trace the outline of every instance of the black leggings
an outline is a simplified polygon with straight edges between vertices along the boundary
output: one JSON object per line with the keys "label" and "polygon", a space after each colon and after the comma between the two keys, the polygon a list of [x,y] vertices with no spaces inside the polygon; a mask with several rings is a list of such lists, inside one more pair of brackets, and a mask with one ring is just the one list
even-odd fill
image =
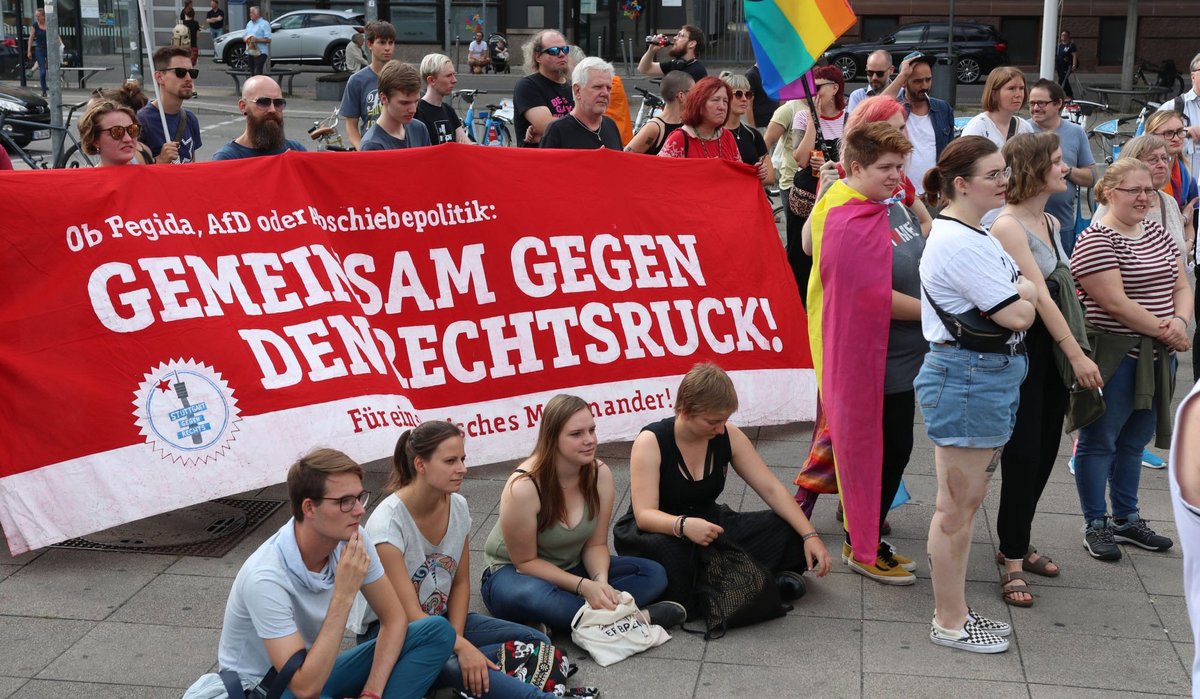
{"label": "black leggings", "polygon": [[880,518],[879,522],[881,529],[899,487],[904,472],[910,459],[914,441],[913,434],[915,414],[915,389],[902,392],[884,395],[882,417],[883,458],[882,462],[880,500]]}
{"label": "black leggings", "polygon": [[804,251],[802,245],[802,231],[807,218],[798,216],[792,212],[789,203],[790,189],[780,191],[780,196],[785,210],[786,232],[786,247],[787,257],[796,281],[802,305],[806,308],[807,302],[807,287],[813,264],[813,258]]}
{"label": "black leggings", "polygon": [[1025,336],[1028,361],[1028,373],[1020,389],[1020,401],[1013,430],[1001,456],[1002,480],[997,526],[1001,552],[1009,559],[1024,559],[1030,544],[1030,532],[1037,505],[1057,458],[1062,435],[1068,392],[1057,369],[1052,340],[1044,324],[1039,319]]}

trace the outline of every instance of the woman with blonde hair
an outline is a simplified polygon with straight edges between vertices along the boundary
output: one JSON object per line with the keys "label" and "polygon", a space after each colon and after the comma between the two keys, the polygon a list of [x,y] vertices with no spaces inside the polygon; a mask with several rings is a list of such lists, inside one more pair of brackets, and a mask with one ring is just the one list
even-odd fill
{"label": "woman with blonde hair", "polygon": [[765,184],[773,182],[775,178],[774,168],[762,134],[757,130],[743,123],[742,119],[750,109],[754,96],[746,76],[728,71],[722,71],[719,77],[730,88],[732,97],[725,128],[733,133],[742,162],[756,167],[760,178]]}
{"label": "woman with blonde hair", "polygon": [[657,601],[668,583],[665,571],[659,563],[641,558],[609,555],[608,529],[616,492],[610,467],[596,458],[597,440],[595,423],[589,404],[577,396],[557,395],[545,404],[534,453],[521,464],[509,478],[501,494],[499,520],[484,543],[487,566],[483,574],[481,592],[484,603],[496,617],[531,625],[542,623],[559,632],[569,633],[573,617],[584,603],[595,609],[616,609],[621,591],[629,592],[651,622],[669,628],[683,622],[685,614],[681,604]]}
{"label": "woman with blonde hair", "polygon": [[138,153],[138,139],[141,129],[133,110],[110,100],[99,100],[86,111],[77,124],[81,139],[81,145],[85,153],[99,156],[99,166],[129,165],[133,163]]}

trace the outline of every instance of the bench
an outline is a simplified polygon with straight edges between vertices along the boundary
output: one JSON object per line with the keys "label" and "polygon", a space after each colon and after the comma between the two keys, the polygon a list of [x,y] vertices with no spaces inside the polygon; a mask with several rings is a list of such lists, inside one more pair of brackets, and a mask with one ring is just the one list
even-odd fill
{"label": "bench", "polygon": [[[279,70],[271,69],[264,74],[272,78],[279,84],[287,96],[293,96],[293,81],[295,76],[299,75],[302,72],[298,70]],[[240,94],[242,81],[248,78],[252,75],[248,70],[231,70],[223,71],[232,78],[235,84],[235,93]],[[285,77],[287,79],[286,88],[282,81]]]}
{"label": "bench", "polygon": [[87,80],[100,73],[112,70],[112,67],[105,66],[103,67],[64,67],[60,68],[60,81],[65,85],[70,74],[74,74],[77,80],[78,89],[85,89]]}
{"label": "bench", "polygon": [[348,70],[344,72],[334,73],[321,75],[316,81],[316,99],[319,101],[341,101],[348,80],[351,74]]}

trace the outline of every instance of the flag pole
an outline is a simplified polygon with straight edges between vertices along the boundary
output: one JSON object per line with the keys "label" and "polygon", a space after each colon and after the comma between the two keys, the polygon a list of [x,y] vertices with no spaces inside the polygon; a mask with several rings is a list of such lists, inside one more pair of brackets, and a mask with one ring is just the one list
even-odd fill
{"label": "flag pole", "polygon": [[[156,69],[153,62],[154,43],[152,37],[152,19],[147,13],[148,0],[130,0],[138,3],[138,10],[142,20],[142,27],[145,44],[149,57],[151,76]],[[161,100],[160,89],[156,79],[152,80],[155,96],[165,141],[169,139],[167,123]],[[185,115],[181,109],[180,118],[185,119]]]}

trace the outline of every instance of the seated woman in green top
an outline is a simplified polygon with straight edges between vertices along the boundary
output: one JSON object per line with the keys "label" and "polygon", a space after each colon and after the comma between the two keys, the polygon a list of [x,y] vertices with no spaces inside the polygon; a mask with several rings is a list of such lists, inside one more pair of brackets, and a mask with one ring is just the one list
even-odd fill
{"label": "seated woman in green top", "polygon": [[588,404],[579,397],[559,394],[546,403],[534,453],[515,471],[502,491],[499,520],[484,545],[487,567],[482,576],[481,596],[493,616],[533,626],[544,625],[559,632],[568,632],[574,615],[585,603],[596,609],[615,609],[621,590],[630,593],[651,622],[670,628],[682,622],[686,613],[681,605],[671,602],[654,603],[666,587],[666,572],[660,564],[642,558],[610,556],[607,543],[609,523],[615,495],[612,473],[606,464],[596,459],[597,440],[595,423]]}

